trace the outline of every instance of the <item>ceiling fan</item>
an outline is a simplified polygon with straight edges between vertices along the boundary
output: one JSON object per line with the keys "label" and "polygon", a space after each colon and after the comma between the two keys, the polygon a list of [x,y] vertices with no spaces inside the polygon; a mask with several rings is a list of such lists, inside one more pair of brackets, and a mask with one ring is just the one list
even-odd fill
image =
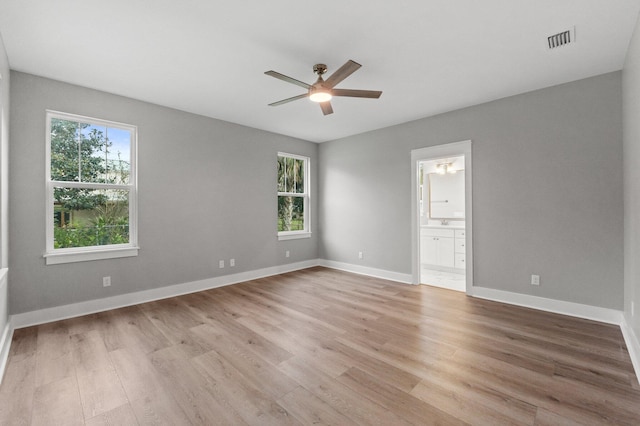
{"label": "ceiling fan", "polygon": [[282,100],[269,104],[269,106],[276,106],[307,97],[312,101],[319,103],[324,115],[333,114],[333,110],[330,101],[334,95],[335,96],[369,98],[379,98],[383,92],[379,91],[346,89],[336,89],[335,86],[348,77],[354,72],[362,66],[351,59],[341,67],[325,80],[321,77],[327,72],[327,66],[324,64],[317,64],[313,66],[314,73],[318,75],[316,82],[312,85],[274,71],[266,71],[265,74],[307,89],[307,93]]}

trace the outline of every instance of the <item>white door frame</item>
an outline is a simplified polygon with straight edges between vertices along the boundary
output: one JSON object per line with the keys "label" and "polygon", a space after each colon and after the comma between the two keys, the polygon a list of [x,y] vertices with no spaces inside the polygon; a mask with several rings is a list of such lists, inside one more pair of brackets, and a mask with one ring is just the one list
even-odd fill
{"label": "white door frame", "polygon": [[465,234],[466,238],[465,245],[465,258],[466,268],[465,272],[466,282],[466,293],[471,294],[473,283],[473,246],[472,239],[473,235],[472,224],[472,140],[457,142],[411,150],[411,223],[412,235],[411,239],[412,249],[412,284],[420,284],[420,240],[419,187],[418,162],[438,159],[445,157],[450,157],[464,155],[465,160]]}

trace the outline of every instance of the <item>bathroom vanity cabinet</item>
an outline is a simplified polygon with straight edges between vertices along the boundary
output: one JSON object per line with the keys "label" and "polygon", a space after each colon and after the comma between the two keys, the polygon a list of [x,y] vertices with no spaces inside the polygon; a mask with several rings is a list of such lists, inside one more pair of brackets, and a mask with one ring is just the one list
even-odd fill
{"label": "bathroom vanity cabinet", "polygon": [[420,234],[421,242],[420,258],[421,264],[439,267],[448,268],[465,269],[465,230],[439,227],[423,227]]}
{"label": "bathroom vanity cabinet", "polygon": [[454,242],[454,267],[457,269],[465,269],[466,267],[465,259],[466,251],[465,247],[466,243],[465,234],[464,228],[459,230],[454,230],[455,241]]}

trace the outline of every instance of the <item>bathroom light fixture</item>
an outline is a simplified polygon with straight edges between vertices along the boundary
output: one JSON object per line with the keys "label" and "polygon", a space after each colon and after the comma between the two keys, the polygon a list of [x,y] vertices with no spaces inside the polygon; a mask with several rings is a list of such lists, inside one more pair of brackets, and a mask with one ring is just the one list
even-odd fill
{"label": "bathroom light fixture", "polygon": [[436,172],[439,174],[443,174],[448,173],[453,174],[457,172],[458,171],[453,168],[453,163],[442,163],[436,165]]}

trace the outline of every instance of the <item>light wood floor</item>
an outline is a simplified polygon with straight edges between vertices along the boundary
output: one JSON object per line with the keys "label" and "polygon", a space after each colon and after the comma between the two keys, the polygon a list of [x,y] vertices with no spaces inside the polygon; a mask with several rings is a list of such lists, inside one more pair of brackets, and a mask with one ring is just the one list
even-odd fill
{"label": "light wood floor", "polygon": [[499,424],[552,425],[595,424],[640,425],[640,391],[619,327],[470,298],[457,292],[423,286],[412,286],[321,268],[314,268],[213,290],[15,331],[5,378],[0,388],[0,424],[66,425],[207,424],[255,425],[320,424],[347,425]]}

